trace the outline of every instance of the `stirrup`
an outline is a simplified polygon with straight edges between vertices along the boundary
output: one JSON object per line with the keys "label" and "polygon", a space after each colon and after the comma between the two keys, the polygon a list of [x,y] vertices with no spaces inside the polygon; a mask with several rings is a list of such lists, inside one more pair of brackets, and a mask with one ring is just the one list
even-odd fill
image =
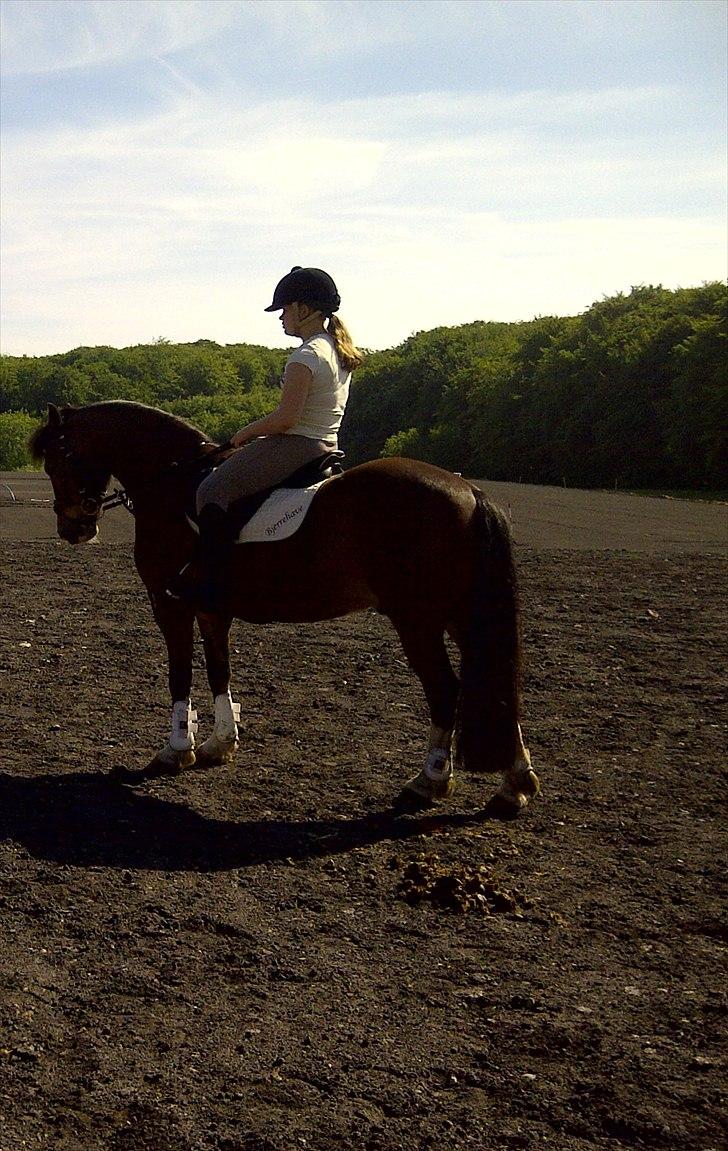
{"label": "stirrup", "polygon": [[216,613],[221,609],[225,600],[227,589],[227,581],[216,574],[212,575],[192,576],[188,570],[191,564],[188,564],[170,580],[165,590],[168,597],[184,603],[197,610],[201,610],[208,613]]}
{"label": "stirrup", "polygon": [[180,571],[173,575],[165,587],[164,592],[167,597],[184,602],[188,602],[191,593],[194,587],[193,578],[189,573],[190,563],[186,563]]}

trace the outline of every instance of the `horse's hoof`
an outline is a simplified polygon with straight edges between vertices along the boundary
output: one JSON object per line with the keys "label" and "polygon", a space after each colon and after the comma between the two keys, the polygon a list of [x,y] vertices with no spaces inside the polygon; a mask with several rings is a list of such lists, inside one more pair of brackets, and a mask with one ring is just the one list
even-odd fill
{"label": "horse's hoof", "polygon": [[527,799],[536,797],[541,792],[540,782],[538,777],[534,771],[529,766],[528,770],[519,781],[521,792]]}
{"label": "horse's hoof", "polygon": [[487,816],[495,819],[508,820],[515,819],[528,804],[528,800],[523,794],[513,795],[505,795],[499,792],[493,795],[486,805],[485,812]]}
{"label": "horse's hoof", "polygon": [[429,777],[423,768],[414,778],[407,782],[395,802],[395,810],[417,810],[429,807],[437,802],[449,799],[453,793],[455,785],[453,773],[441,780],[434,780]]}
{"label": "horse's hoof", "polygon": [[231,761],[232,756],[224,757],[218,754],[207,754],[200,752],[196,752],[195,768],[199,770],[205,770],[221,766]]}
{"label": "horse's hoof", "polygon": [[196,749],[196,768],[205,769],[225,765],[232,762],[238,749],[239,744],[237,740],[232,743],[222,743],[213,736],[202,744]]}
{"label": "horse's hoof", "polygon": [[537,775],[529,766],[526,770],[518,773],[517,779],[507,778],[499,790],[492,797],[486,807],[487,814],[495,818],[508,819],[513,819],[527,806],[530,799],[538,795],[540,791],[540,783]]}
{"label": "horse's hoof", "polygon": [[144,778],[151,779],[175,775],[192,766],[196,763],[196,754],[193,748],[168,755],[164,753],[155,756],[143,770]]}

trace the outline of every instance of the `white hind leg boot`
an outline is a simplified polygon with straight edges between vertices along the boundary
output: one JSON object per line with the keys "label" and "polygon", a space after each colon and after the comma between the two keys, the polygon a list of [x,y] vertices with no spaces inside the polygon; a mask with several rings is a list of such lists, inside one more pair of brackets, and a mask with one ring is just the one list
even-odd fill
{"label": "white hind leg boot", "polygon": [[425,765],[421,771],[405,785],[401,798],[412,797],[426,804],[449,798],[454,788],[454,782],[451,755],[452,731],[432,726]]}

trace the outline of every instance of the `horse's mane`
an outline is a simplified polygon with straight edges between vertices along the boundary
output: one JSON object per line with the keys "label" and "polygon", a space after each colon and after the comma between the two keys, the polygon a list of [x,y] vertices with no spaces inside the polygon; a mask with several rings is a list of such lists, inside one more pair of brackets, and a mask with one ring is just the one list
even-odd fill
{"label": "horse's mane", "polygon": [[42,462],[49,444],[52,439],[51,432],[54,431],[47,423],[37,427],[28,440],[28,446],[32,459],[36,462]]}
{"label": "horse's mane", "polygon": [[95,418],[121,414],[132,422],[153,424],[160,438],[166,434],[171,436],[184,431],[186,439],[202,441],[206,438],[201,431],[186,420],[165,411],[132,401],[113,400],[99,402],[81,406],[66,406],[49,409],[49,419],[32,433],[28,441],[29,450],[33,461],[41,462],[49,448],[56,442],[61,431],[78,423],[81,417],[90,417],[91,423]]}

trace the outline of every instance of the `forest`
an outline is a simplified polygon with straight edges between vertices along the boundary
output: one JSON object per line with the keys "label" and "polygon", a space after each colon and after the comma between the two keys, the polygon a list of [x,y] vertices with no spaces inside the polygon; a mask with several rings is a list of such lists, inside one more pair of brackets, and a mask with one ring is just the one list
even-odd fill
{"label": "forest", "polygon": [[[354,379],[341,438],[349,466],[380,456],[402,455],[418,458],[477,478],[580,487],[721,491],[728,488],[728,388],[727,384],[728,286],[718,282],[673,290],[646,285],[598,301],[577,317],[545,316],[522,322],[479,322],[418,332],[393,349],[369,352]],[[126,348],[84,347],[53,356],[0,357],[0,471],[30,466],[26,442],[49,404],[82,404],[111,399],[135,400],[168,410],[190,421],[218,442],[276,405],[278,385],[287,350],[244,344],[220,345],[205,339],[178,345],[163,340]]]}

